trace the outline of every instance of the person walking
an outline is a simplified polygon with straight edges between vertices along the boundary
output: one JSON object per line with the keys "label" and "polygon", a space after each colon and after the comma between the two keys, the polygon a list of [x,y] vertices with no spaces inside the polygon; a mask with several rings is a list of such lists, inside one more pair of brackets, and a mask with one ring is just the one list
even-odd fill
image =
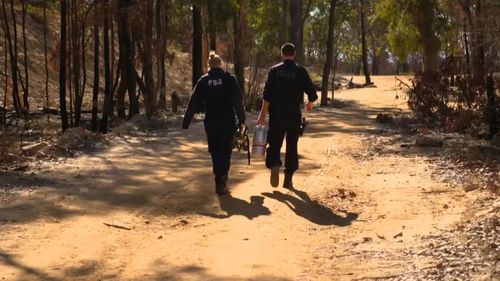
{"label": "person walking", "polygon": [[285,178],[283,184],[283,188],[294,189],[292,180],[294,172],[298,169],[299,165],[298,156],[298,141],[302,119],[301,108],[305,92],[308,97],[308,103],[304,106],[307,111],[312,110],[313,103],[318,99],[317,94],[310,77],[306,69],[295,62],[295,46],[290,43],[286,43],[281,48],[281,52],[282,62],[270,68],[263,92],[263,104],[257,122],[260,125],[265,125],[267,112],[269,112],[269,126],[267,138],[268,146],[266,153],[266,167],[271,170],[270,184],[274,187],[279,186],[279,174],[282,163],[280,156],[280,151],[286,134]]}
{"label": "person walking", "polygon": [[238,121],[238,126],[243,126],[246,120],[245,113],[243,106],[241,90],[235,77],[222,69],[222,59],[213,52],[208,59],[209,70],[208,73],[200,78],[195,86],[187,107],[184,117],[182,127],[184,129],[188,129],[195,113],[205,112],[204,126],[208,144],[208,149],[212,157],[213,171],[215,178],[215,187],[217,195],[223,195],[229,192],[227,185],[231,156],[233,145],[233,138],[236,131],[236,122],[235,115],[237,115]]}

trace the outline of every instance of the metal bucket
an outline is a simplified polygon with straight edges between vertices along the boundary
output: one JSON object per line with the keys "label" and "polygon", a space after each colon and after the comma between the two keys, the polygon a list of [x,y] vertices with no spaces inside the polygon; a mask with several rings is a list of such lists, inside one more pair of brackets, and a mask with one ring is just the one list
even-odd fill
{"label": "metal bucket", "polygon": [[266,151],[267,139],[267,126],[263,125],[256,125],[254,132],[253,141],[252,151],[252,155],[260,156],[264,156]]}

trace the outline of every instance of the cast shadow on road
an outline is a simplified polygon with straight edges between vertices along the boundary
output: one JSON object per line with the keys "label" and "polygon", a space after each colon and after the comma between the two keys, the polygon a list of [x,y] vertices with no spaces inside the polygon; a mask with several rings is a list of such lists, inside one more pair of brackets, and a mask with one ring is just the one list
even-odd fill
{"label": "cast shadow on road", "polygon": [[0,264],[4,264],[5,266],[10,267],[16,268],[20,270],[24,276],[29,276],[32,278],[37,278],[35,279],[30,279],[33,280],[39,280],[56,281],[58,280],[39,270],[28,266],[23,264],[10,254],[1,250],[0,251]]}
{"label": "cast shadow on road", "polygon": [[260,196],[250,196],[250,202],[234,197],[230,194],[226,194],[228,195],[218,197],[220,207],[222,211],[226,212],[226,214],[218,214],[201,212],[198,214],[214,218],[223,219],[233,216],[237,215],[244,216],[248,219],[251,220],[257,217],[270,215],[271,213],[269,209],[263,205],[264,201],[264,197]]}
{"label": "cast shadow on road", "polygon": [[313,201],[306,192],[295,189],[290,190],[294,194],[285,194],[275,190],[273,193],[263,193],[261,194],[267,197],[276,200],[288,206],[295,214],[308,220],[313,223],[326,226],[329,225],[334,225],[342,227],[349,226],[353,221],[357,219],[359,215],[356,213],[347,212],[345,216],[341,216],[336,214],[329,208],[320,204],[316,201]]}

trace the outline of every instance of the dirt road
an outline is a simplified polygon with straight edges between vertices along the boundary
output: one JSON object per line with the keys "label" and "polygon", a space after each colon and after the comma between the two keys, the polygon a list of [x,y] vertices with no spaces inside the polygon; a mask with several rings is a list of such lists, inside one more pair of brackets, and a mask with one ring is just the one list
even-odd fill
{"label": "dirt road", "polygon": [[[356,280],[388,277],[434,265],[428,260],[409,260],[397,254],[419,244],[421,237],[440,229],[446,229],[459,220],[474,195],[432,179],[433,165],[422,155],[404,157],[397,154],[378,154],[371,139],[379,133],[373,120],[377,113],[398,110],[403,102],[394,100],[394,78],[374,77],[377,87],[344,91],[336,96],[352,102],[342,108],[319,108],[307,116],[310,124],[299,144],[301,167],[295,178],[296,191],[269,186],[269,175],[260,159],[247,166],[244,153],[234,154],[230,180],[232,195],[221,197],[214,196],[210,164],[201,123],[195,123],[187,133],[174,129],[157,131],[124,138],[104,152],[67,160],[55,165],[48,163],[30,175],[3,173],[0,184],[0,280]],[[127,228],[120,229],[103,223]]]}

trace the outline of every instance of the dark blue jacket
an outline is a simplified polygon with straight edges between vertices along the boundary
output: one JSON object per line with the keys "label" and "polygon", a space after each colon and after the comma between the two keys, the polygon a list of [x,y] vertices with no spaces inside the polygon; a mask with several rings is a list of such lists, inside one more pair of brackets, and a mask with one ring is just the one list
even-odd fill
{"label": "dark blue jacket", "polygon": [[243,106],[241,90],[235,77],[220,68],[212,68],[208,73],[200,78],[197,83],[190,98],[183,121],[182,128],[187,129],[193,118],[195,113],[205,112],[205,122],[211,122],[236,125],[235,114],[238,116],[239,125],[245,123],[245,112]]}
{"label": "dark blue jacket", "polygon": [[269,108],[270,122],[300,122],[301,118],[301,105],[303,101],[303,96],[305,92],[308,96],[308,100],[312,102],[318,99],[317,94],[311,79],[306,69],[296,63],[292,60],[286,60],[281,63],[274,66],[269,70],[268,77],[264,88],[263,99],[270,103]]}

